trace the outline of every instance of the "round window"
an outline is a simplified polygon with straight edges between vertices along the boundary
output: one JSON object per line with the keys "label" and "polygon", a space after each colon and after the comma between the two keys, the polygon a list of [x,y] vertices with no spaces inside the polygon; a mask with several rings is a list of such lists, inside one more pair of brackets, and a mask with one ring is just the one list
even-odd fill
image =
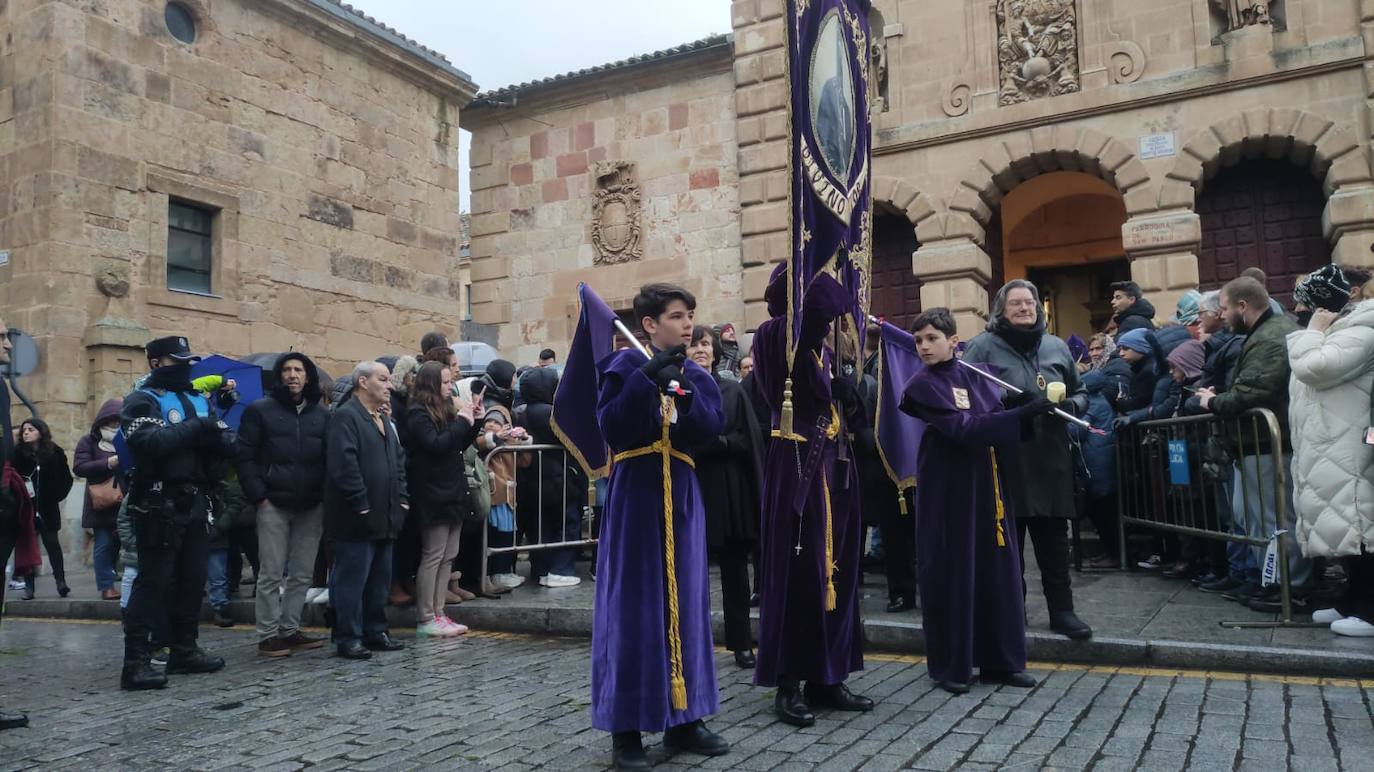
{"label": "round window", "polygon": [[181,42],[189,44],[195,41],[197,33],[195,17],[185,5],[175,2],[171,2],[166,5],[165,14],[165,23],[171,35]]}

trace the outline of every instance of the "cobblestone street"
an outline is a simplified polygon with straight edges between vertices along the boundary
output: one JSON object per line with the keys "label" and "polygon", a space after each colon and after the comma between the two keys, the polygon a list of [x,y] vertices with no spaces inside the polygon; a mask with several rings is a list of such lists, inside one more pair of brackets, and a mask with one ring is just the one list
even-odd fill
{"label": "cobblestone street", "polygon": [[[409,644],[407,650],[361,663],[339,661],[326,649],[275,661],[256,657],[249,629],[203,630],[203,645],[229,659],[227,670],[212,676],[179,676],[162,692],[127,694],[117,688],[121,638],[116,624],[10,619],[0,629],[0,697],[7,708],[28,710],[33,727],[0,733],[0,768],[9,769],[524,769],[598,769],[609,764],[609,736],[589,728],[587,641],[489,633]],[[873,654],[851,685],[879,701],[871,714],[822,714],[814,728],[798,730],[776,723],[771,711],[771,692],[750,686],[750,677],[724,653],[718,659],[723,712],[711,722],[734,746],[728,757],[667,756],[651,736],[658,768],[893,770],[904,769],[1277,770],[1363,770],[1374,757],[1374,730],[1368,693],[1374,682],[1067,666],[1032,668],[1041,683],[1029,691],[980,687],[959,698],[934,689],[918,657]]]}

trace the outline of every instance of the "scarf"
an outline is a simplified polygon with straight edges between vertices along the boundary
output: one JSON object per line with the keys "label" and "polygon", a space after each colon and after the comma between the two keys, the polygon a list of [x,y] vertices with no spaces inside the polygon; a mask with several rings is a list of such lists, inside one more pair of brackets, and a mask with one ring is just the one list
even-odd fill
{"label": "scarf", "polygon": [[1030,328],[1020,327],[1011,323],[1006,316],[996,318],[994,333],[1000,336],[1019,353],[1023,356],[1031,356],[1037,352],[1046,330],[1045,322],[1042,316],[1038,316],[1036,323]]}

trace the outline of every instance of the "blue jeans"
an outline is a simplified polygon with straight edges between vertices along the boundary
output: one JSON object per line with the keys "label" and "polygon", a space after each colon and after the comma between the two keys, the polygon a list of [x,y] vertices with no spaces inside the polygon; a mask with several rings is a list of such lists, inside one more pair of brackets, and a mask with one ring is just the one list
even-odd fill
{"label": "blue jeans", "polygon": [[117,531],[113,528],[94,528],[93,533],[93,539],[92,557],[97,585],[97,589],[102,592],[111,589],[114,583],[115,573],[115,565],[120,546]]}
{"label": "blue jeans", "polygon": [[126,565],[123,571],[121,585],[120,605],[122,609],[126,609],[130,598],[132,594],[134,581],[138,574],[138,568]]}
{"label": "blue jeans", "polygon": [[207,578],[209,599],[212,606],[217,609],[225,608],[229,604],[227,571],[229,554],[227,549],[213,549],[208,552],[207,569]]}

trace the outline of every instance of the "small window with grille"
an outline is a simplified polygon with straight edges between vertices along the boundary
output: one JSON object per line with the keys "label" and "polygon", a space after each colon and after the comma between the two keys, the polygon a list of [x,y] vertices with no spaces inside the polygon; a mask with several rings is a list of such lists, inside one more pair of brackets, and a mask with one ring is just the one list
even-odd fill
{"label": "small window with grille", "polygon": [[167,256],[167,289],[204,294],[212,294],[213,244],[212,233],[216,211],[184,202],[174,200],[169,202]]}

